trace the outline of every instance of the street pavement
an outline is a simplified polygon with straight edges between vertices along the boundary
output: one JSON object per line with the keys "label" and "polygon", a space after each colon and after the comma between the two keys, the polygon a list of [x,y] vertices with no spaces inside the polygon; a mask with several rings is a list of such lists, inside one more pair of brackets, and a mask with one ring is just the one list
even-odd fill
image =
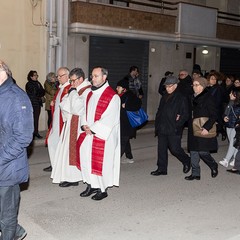
{"label": "street pavement", "polygon": [[[100,201],[95,201],[90,198],[82,198],[78,195],[87,187],[82,182],[76,187],[61,188],[56,184],[52,184],[49,173],[42,171],[43,168],[49,166],[49,160],[48,153],[43,140],[34,141],[34,148],[29,160],[30,166],[30,180],[28,186],[24,186],[21,196],[19,215],[19,222],[29,233],[25,239],[31,240],[138,240],[240,240],[240,217],[239,213],[240,193],[240,176],[226,172],[225,167],[219,166],[219,174],[215,179],[211,178],[210,169],[201,161],[201,181],[187,181],[183,178],[188,174],[184,174],[180,162],[169,153],[168,176],[151,176],[150,172],[156,169],[157,147],[157,138],[154,137],[153,128],[147,126],[138,132],[137,138],[131,140],[135,163],[131,164],[121,164],[120,186],[108,189],[108,197]],[[217,154],[212,154],[217,161],[222,159],[227,149],[228,140],[222,141],[219,136],[219,150]],[[187,130],[184,130],[182,145],[186,150],[186,136]]]}

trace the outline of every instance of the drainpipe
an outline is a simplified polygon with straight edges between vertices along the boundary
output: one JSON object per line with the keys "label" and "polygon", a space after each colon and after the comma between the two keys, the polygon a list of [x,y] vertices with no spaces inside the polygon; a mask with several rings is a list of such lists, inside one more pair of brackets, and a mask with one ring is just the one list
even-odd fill
{"label": "drainpipe", "polygon": [[57,69],[62,66],[63,50],[63,40],[62,42],[63,36],[63,0],[59,0],[56,2],[56,6],[57,30],[57,35],[59,42],[58,46],[56,48],[56,69]]}

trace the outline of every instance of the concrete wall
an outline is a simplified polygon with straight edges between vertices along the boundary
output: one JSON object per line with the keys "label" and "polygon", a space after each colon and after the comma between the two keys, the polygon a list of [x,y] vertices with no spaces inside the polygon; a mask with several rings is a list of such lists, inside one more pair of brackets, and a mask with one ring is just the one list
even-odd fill
{"label": "concrete wall", "polygon": [[[46,52],[47,54],[46,45],[46,26],[37,26],[42,24],[39,17],[45,12],[45,0],[38,1],[35,7],[31,6],[31,1],[27,0],[15,1],[17,0],[1,0],[0,5],[1,12],[0,17],[1,28],[0,43],[0,58],[8,64],[18,85],[25,90],[25,85],[27,81],[27,75],[30,70],[36,70],[39,75],[39,81],[44,84],[46,73]],[[45,113],[45,109],[43,108],[40,118],[40,130],[46,129]],[[46,18],[42,15],[42,19]],[[33,21],[31,20],[33,15]]]}

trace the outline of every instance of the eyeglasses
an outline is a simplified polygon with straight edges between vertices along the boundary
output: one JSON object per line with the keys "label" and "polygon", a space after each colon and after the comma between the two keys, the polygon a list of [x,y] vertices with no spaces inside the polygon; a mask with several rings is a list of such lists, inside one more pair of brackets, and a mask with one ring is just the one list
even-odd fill
{"label": "eyeglasses", "polygon": [[196,87],[200,86],[200,84],[193,84],[192,87]]}
{"label": "eyeglasses", "polygon": [[167,85],[164,87],[169,88],[170,88],[174,86],[176,84],[170,84],[172,85]]}
{"label": "eyeglasses", "polygon": [[56,78],[60,77],[58,78],[60,78],[68,74],[65,74],[67,73],[60,75],[56,75]]}
{"label": "eyeglasses", "polygon": [[37,74],[32,75],[38,77],[38,74]]}
{"label": "eyeglasses", "polygon": [[69,82],[72,83],[73,83],[79,79],[81,78],[79,77],[80,78],[73,79],[69,79]]}
{"label": "eyeglasses", "polygon": [[185,73],[180,73],[179,76],[184,76],[188,74]]}

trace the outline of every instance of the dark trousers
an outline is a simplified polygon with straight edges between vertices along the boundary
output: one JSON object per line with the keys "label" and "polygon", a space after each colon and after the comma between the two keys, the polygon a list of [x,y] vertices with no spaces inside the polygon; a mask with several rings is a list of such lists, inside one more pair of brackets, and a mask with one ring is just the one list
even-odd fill
{"label": "dark trousers", "polygon": [[17,227],[17,221],[19,205],[20,195],[20,189],[19,185],[13,185],[15,186],[4,187],[0,187],[0,223],[1,235],[0,239],[3,240],[12,240],[14,239]]}
{"label": "dark trousers", "polygon": [[52,115],[51,110],[47,110],[48,116],[48,122],[47,120],[48,128],[49,128],[52,122]]}
{"label": "dark trousers", "polygon": [[39,125],[39,118],[41,110],[41,106],[34,106],[33,109],[34,127],[34,133],[35,135],[39,133],[38,127]]}
{"label": "dark trousers", "polygon": [[185,152],[181,146],[181,136],[179,135],[166,135],[158,134],[158,161],[157,163],[159,172],[160,171],[167,172],[168,162],[168,149],[170,150],[171,154],[177,158],[183,165],[191,163],[190,162],[190,158]]}
{"label": "dark trousers", "polygon": [[200,167],[199,163],[201,158],[207,165],[210,169],[215,169],[219,166],[218,165],[213,158],[209,152],[199,151],[200,152],[194,151],[190,151],[191,158],[192,170],[192,175],[195,176],[200,176]]}
{"label": "dark trousers", "polygon": [[131,149],[130,141],[130,137],[128,136],[121,136],[121,155],[122,157],[125,152],[125,156],[129,159],[132,159],[133,157]]}

